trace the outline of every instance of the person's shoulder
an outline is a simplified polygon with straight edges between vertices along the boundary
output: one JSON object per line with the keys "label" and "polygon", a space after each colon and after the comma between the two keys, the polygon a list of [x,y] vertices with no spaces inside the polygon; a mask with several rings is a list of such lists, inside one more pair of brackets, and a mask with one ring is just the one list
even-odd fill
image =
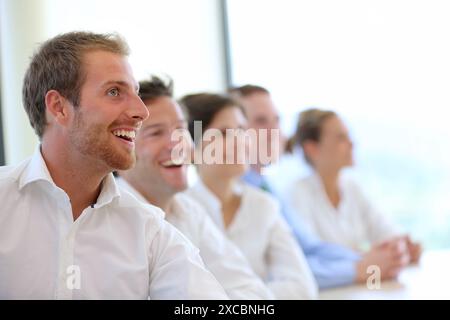
{"label": "person's shoulder", "polygon": [[183,214],[187,215],[191,218],[198,219],[203,219],[207,214],[203,205],[196,199],[192,197],[187,193],[183,192],[180,192],[175,195],[173,200],[177,206],[177,207],[182,209],[183,213]]}
{"label": "person's shoulder", "polygon": [[346,173],[343,173],[339,178],[339,182],[340,186],[344,191],[346,193],[350,194],[354,196],[364,197],[366,196],[361,185],[358,181],[357,178],[350,174]]}
{"label": "person's shoulder", "polygon": [[287,188],[289,196],[297,199],[310,198],[316,192],[319,187],[315,175],[308,175],[299,178],[293,181]]}
{"label": "person's shoulder", "polygon": [[182,194],[185,195],[194,200],[195,199],[198,197],[200,197],[203,191],[204,191],[201,184],[199,183],[196,184],[181,192],[178,194]]}
{"label": "person's shoulder", "polygon": [[13,186],[13,185],[18,183],[19,180],[22,173],[26,167],[30,160],[31,159],[27,159],[16,165],[14,165],[0,166],[0,188],[4,188],[7,186]]}
{"label": "person's shoulder", "polygon": [[246,199],[244,200],[251,202],[251,204],[260,207],[265,207],[278,209],[279,203],[277,199],[273,195],[266,191],[260,189],[247,183],[243,183],[243,195]]}
{"label": "person's shoulder", "polygon": [[188,192],[179,192],[181,193],[177,193],[174,197],[174,200],[180,205],[188,209],[195,209],[200,207],[201,208],[202,206],[197,200],[190,196]]}
{"label": "person's shoulder", "polygon": [[317,177],[313,174],[311,174],[299,178],[295,180],[293,184],[297,187],[300,188],[306,189],[310,189],[312,185],[314,185],[316,178]]}
{"label": "person's shoulder", "polygon": [[165,215],[163,211],[159,208],[149,203],[144,202],[137,199],[132,193],[122,188],[120,190],[120,196],[118,202],[118,207],[128,211],[132,214],[139,215],[145,217],[149,217],[158,220],[163,220]]}
{"label": "person's shoulder", "polygon": [[268,228],[272,228],[280,223],[284,223],[284,219],[281,210],[282,210],[281,205],[278,199],[271,194],[267,192],[254,187],[246,185],[244,191],[243,195],[244,197],[242,201],[246,202],[245,203],[245,209],[252,222],[256,224],[262,230]]}
{"label": "person's shoulder", "polygon": [[347,187],[360,189],[361,187],[356,177],[352,175],[347,173],[343,173],[339,178],[339,183]]}
{"label": "person's shoulder", "polygon": [[17,166],[14,166],[11,165],[7,166],[0,166],[0,183],[4,183],[8,181],[12,181],[17,180],[17,175],[14,174],[15,170]]}

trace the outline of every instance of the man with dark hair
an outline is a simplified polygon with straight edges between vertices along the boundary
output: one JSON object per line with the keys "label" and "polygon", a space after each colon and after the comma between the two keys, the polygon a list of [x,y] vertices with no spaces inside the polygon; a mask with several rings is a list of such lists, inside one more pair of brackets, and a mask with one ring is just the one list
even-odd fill
{"label": "man with dark hair", "polygon": [[166,82],[158,76],[152,75],[148,81],[139,81],[139,95],[144,103],[148,101],[154,100],[161,97],[165,97],[172,98],[173,96],[173,80],[169,78]]}
{"label": "man with dark hair", "polygon": [[[392,251],[385,246],[374,247],[363,255],[342,246],[321,241],[308,231],[300,219],[285,202],[282,202],[282,212],[292,229],[296,238],[304,253],[320,288],[336,287],[366,281],[368,276],[367,267],[374,265],[379,265],[383,272],[383,276],[395,277],[405,264],[406,260],[400,249]],[[269,134],[268,140],[274,142],[269,135],[272,129],[280,130],[279,122],[280,118],[277,110],[268,90],[262,87],[253,85],[243,85],[245,86],[229,89],[230,94],[243,106],[247,113],[249,127],[257,130],[259,134]],[[258,162],[251,165],[251,170],[245,175],[244,180],[249,183],[273,194],[281,201],[281,198],[263,175],[264,167],[270,164]],[[278,141],[282,146],[280,150],[284,150],[284,140]],[[264,128],[268,131],[259,131]]]}
{"label": "man with dark hair", "polygon": [[[181,192],[187,188],[187,165],[190,153],[192,140],[186,129],[186,121],[180,107],[172,96],[172,80],[166,83],[153,75],[150,80],[140,82],[140,95],[153,115],[143,122],[142,128],[136,138],[136,150],[137,160],[136,164],[132,169],[119,172],[118,184],[144,202],[153,204],[164,210],[166,214],[165,219],[176,227],[196,246],[200,249],[200,254],[206,266],[221,284],[231,299],[269,299],[273,297],[269,290],[253,271],[245,258],[237,247],[222,234],[200,204]],[[178,132],[186,137],[185,150],[176,151],[178,144],[175,134]]]}
{"label": "man with dark hair", "polygon": [[142,123],[148,116],[148,111],[138,95],[138,87],[126,57],[128,52],[126,43],[117,36],[82,32],[71,32],[54,37],[43,44],[33,57],[25,76],[23,87],[23,102],[31,123],[41,141],[33,156],[16,166],[0,168],[0,222],[0,299],[202,299],[227,297],[219,283],[205,268],[196,248],[163,219],[163,212],[158,208],[141,203],[126,191],[119,191],[111,172],[119,169],[126,170],[135,164],[135,136]]}
{"label": "man with dark hair", "polygon": [[248,97],[256,93],[266,94],[270,94],[268,90],[262,86],[247,84],[242,86],[229,89],[229,94],[233,96],[236,100],[242,97]]}

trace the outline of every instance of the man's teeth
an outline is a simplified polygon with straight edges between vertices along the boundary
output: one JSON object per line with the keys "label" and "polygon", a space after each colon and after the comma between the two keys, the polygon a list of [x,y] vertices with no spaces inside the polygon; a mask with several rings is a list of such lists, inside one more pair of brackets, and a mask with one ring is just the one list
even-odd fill
{"label": "man's teeth", "polygon": [[172,160],[168,160],[164,162],[162,162],[162,165],[166,167],[175,166],[183,165],[182,164],[182,160],[179,160],[177,159],[173,161]]}
{"label": "man's teeth", "polygon": [[136,135],[136,132],[133,130],[116,130],[112,133],[116,136],[121,137],[125,137],[130,139],[134,139]]}

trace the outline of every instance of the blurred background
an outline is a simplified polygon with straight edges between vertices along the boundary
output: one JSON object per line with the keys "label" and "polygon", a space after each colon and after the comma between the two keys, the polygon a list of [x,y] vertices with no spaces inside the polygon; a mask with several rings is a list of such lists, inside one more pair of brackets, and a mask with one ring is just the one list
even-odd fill
{"label": "blurred background", "polygon": [[[450,248],[450,127],[448,123],[450,98],[450,2],[445,0],[148,0],[77,0],[0,0],[0,41],[1,101],[0,164],[14,164],[31,155],[37,142],[21,103],[22,79],[30,57],[40,43],[57,34],[75,30],[86,30],[98,32],[117,32],[126,38],[131,48],[130,60],[138,81],[153,73],[170,75],[175,81],[175,96],[201,91],[224,91],[229,86],[250,83],[264,86],[269,89],[281,113],[283,131],[288,135],[292,133],[299,112],[312,106],[337,111],[349,127],[355,144],[356,166],[350,170],[379,209],[400,224],[428,249]],[[281,161],[271,178],[281,186],[309,171],[298,153]]]}

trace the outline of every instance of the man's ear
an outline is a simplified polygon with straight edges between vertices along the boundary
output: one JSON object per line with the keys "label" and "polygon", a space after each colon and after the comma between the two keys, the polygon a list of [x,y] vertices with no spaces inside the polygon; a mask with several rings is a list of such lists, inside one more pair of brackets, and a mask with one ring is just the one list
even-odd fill
{"label": "man's ear", "polygon": [[71,103],[56,90],[49,90],[46,94],[45,98],[46,110],[52,120],[61,125],[66,126],[69,121],[71,112]]}

